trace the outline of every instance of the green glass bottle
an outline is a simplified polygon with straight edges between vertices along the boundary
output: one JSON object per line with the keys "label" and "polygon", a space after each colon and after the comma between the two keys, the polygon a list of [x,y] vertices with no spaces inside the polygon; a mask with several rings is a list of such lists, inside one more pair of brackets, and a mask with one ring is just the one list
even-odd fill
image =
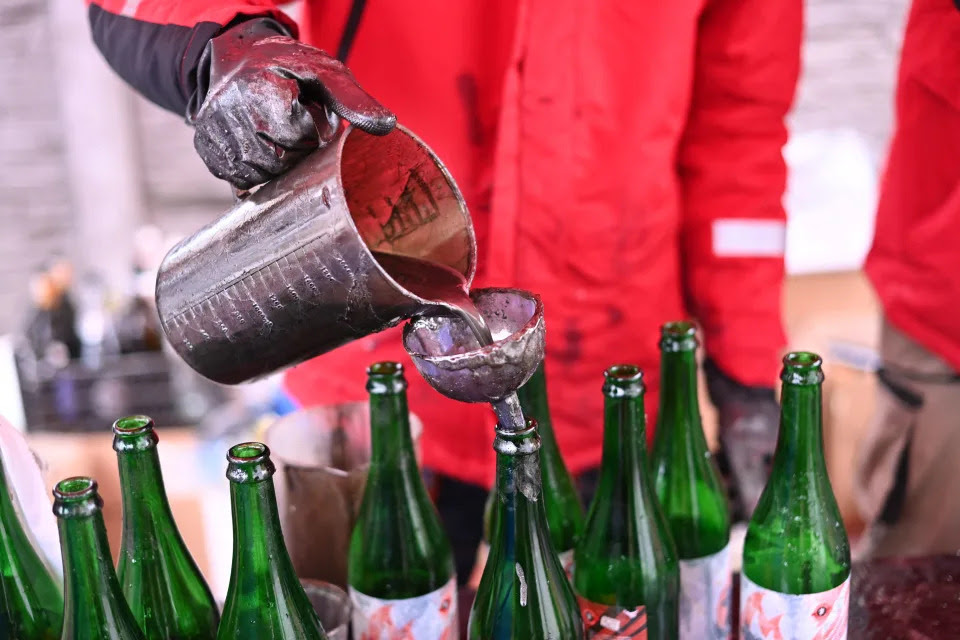
{"label": "green glass bottle", "polygon": [[[536,419],[541,442],[540,457],[543,497],[552,544],[557,549],[567,577],[572,577],[574,546],[583,529],[584,511],[572,477],[563,460],[554,434],[547,396],[545,366],[542,362],[529,381],[517,391],[524,417]],[[493,526],[491,521],[496,487],[492,487],[485,506],[483,523],[484,529],[484,545],[489,553],[489,542]]]}
{"label": "green glass bottle", "polygon": [[[572,573],[574,546],[583,529],[584,519],[583,508],[572,478],[563,460],[554,434],[547,396],[545,366],[542,362],[528,382],[517,391],[524,416],[536,420],[541,443],[540,458],[543,498],[551,540],[569,577]],[[491,508],[494,493],[491,492],[485,517],[485,535],[492,529],[488,519],[493,512]]]}
{"label": "green glass bottle", "polygon": [[491,547],[470,614],[468,636],[470,640],[516,640],[583,639],[583,630],[575,596],[551,541],[547,526],[541,483],[539,457],[540,440],[537,434],[535,420],[527,419],[527,429],[517,432],[498,429],[494,443],[497,454],[496,500],[493,505]]}
{"label": "green glass bottle", "polygon": [[436,510],[431,502],[417,465],[410,430],[406,391],[407,385],[401,363],[381,361],[368,368],[372,454],[365,490],[349,548],[348,567],[349,592],[354,606],[353,631],[355,637],[374,640],[409,637],[425,640],[454,639],[457,635],[457,585],[452,550]]}
{"label": "green glass bottle", "polygon": [[851,560],[849,543],[827,472],[823,449],[822,426],[822,361],[816,354],[805,352],[789,353],[783,360],[780,431],[768,482],[750,521],[744,545],[741,590],[741,627],[744,640],[775,638],[846,638]]}
{"label": "green glass bottle", "polygon": [[729,505],[703,431],[698,402],[696,353],[698,342],[695,326],[689,322],[670,322],[661,327],[661,385],[657,428],[653,443],[652,468],[655,490],[675,544],[680,566],[679,640],[726,640],[730,637],[732,580],[729,556],[730,522]]}
{"label": "green glass bottle", "polygon": [[113,426],[114,435],[113,448],[117,453],[123,509],[122,539],[117,572],[121,587],[133,614],[147,636],[153,640],[214,640],[219,619],[215,602],[209,589],[179,533],[167,500],[157,450],[158,439],[152,419],[145,416],[132,416],[118,420]]}
{"label": "green glass bottle", "polygon": [[[275,472],[268,447],[262,443],[251,442],[233,446],[228,453],[227,477],[230,481],[233,528],[233,555],[231,575],[217,638],[223,640],[325,640],[326,636],[317,615],[296,575],[282,536],[275,490],[272,477]],[[318,543],[322,545],[322,532],[318,532]]]}
{"label": "green glass bottle", "polygon": [[57,517],[63,562],[65,586],[65,606],[61,640],[146,640],[123,595],[114,569],[101,510],[103,503],[94,480],[87,477],[73,477],[59,482],[54,489],[54,513]]}
{"label": "green glass bottle", "polygon": [[642,373],[635,365],[612,366],[605,372],[604,435],[601,467],[597,490],[587,515],[585,529],[575,551],[574,584],[580,603],[588,637],[647,638],[654,640],[676,640],[678,633],[679,568],[676,552],[668,526],[648,476],[646,453]]}
{"label": "green glass bottle", "polygon": [[63,608],[63,598],[61,588],[48,566],[36,549],[19,515],[15,495],[6,478],[2,459],[0,455],[0,637],[15,640],[54,640],[60,636]]}

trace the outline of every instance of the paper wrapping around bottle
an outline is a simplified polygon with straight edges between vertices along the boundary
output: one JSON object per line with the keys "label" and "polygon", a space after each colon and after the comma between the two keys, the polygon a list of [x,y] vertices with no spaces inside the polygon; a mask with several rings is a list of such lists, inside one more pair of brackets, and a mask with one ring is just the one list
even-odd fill
{"label": "paper wrapping around bottle", "polygon": [[742,574],[740,608],[741,640],[845,640],[847,636],[850,592],[850,576],[841,584],[828,591],[809,594],[786,594],[766,589],[755,584],[746,576]]}
{"label": "paper wrapping around bottle", "polygon": [[38,462],[21,433],[0,415],[0,454],[6,474],[9,488],[16,498],[14,504],[18,507],[23,523],[35,546],[41,553],[56,575],[62,577],[62,568],[59,538],[55,519],[51,510],[51,503]]}
{"label": "paper wrapping around bottle", "polygon": [[731,620],[732,576],[730,566],[730,547],[729,542],[723,549],[713,554],[699,558],[679,561],[681,584],[679,610],[679,640],[726,640],[730,639]]}
{"label": "paper wrapping around bottle", "polygon": [[[313,408],[295,412],[277,420],[266,432],[265,440],[277,469],[274,479],[284,538],[298,577],[325,581],[347,589],[347,561],[350,539],[363,496],[370,456],[369,404],[361,402]],[[411,414],[410,421],[415,451],[422,428],[420,420]]]}
{"label": "paper wrapping around bottle", "polygon": [[458,640],[457,586],[455,577],[442,587],[428,594],[406,599],[381,599],[370,596],[351,588],[350,594],[353,605],[353,631],[355,640],[392,640],[403,638],[414,640]]}

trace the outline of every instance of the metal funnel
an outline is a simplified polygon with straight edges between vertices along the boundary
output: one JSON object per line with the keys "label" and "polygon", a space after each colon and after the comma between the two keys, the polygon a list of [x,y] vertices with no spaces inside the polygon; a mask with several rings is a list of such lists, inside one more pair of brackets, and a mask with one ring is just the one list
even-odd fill
{"label": "metal funnel", "polygon": [[490,328],[495,342],[482,347],[466,323],[458,317],[434,315],[415,318],[404,327],[403,342],[416,367],[429,384],[442,394],[459,401],[493,403],[502,429],[523,429],[525,425],[515,391],[530,378],[543,359],[545,332],[542,303],[539,297],[529,292],[516,289],[490,288],[472,291],[471,297]]}

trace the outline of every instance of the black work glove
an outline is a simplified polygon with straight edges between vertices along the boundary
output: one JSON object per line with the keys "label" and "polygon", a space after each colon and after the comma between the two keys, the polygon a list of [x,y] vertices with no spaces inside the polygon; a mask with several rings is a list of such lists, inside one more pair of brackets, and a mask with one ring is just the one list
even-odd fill
{"label": "black work glove", "polygon": [[198,90],[188,109],[188,117],[195,127],[194,147],[212,173],[241,189],[248,189],[286,171],[308,153],[325,145],[333,138],[339,125],[338,116],[367,133],[385,135],[395,127],[396,117],[361,88],[345,65],[318,49],[301,43],[287,35],[283,27],[271,18],[257,18],[231,27],[208,43],[198,67]]}
{"label": "black work glove", "polygon": [[749,519],[766,484],[778,435],[780,409],[773,388],[744,386],[723,373],[712,360],[708,359],[703,363],[710,400],[718,409],[720,450],[717,457],[718,465],[727,485],[730,496],[732,517],[736,521],[745,521]]}

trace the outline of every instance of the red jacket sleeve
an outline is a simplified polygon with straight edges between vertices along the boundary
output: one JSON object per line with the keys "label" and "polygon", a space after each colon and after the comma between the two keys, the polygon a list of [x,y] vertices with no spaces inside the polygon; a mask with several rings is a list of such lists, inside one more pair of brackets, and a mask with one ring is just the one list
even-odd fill
{"label": "red jacket sleeve", "polygon": [[678,153],[683,213],[681,245],[685,293],[688,307],[703,327],[707,355],[726,373],[742,384],[769,387],[775,382],[780,352],[785,341],[781,317],[781,297],[784,274],[785,213],[781,202],[787,174],[782,149],[787,137],[785,117],[791,106],[798,77],[802,34],[802,0],[710,0],[700,20],[694,82],[688,121]]}
{"label": "red jacket sleeve", "polygon": [[156,104],[182,115],[197,88],[197,66],[207,42],[227,26],[252,17],[271,17],[296,36],[296,24],[278,9],[273,0],[185,0],[174,2],[167,0],[142,0],[136,3],[125,0],[87,0],[93,40],[113,69],[132,86]]}

